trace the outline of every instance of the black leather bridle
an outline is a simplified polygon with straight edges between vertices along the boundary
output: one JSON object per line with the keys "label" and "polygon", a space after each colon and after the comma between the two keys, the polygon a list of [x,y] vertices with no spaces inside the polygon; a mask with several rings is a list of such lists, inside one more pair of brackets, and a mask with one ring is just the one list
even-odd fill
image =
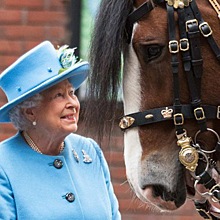
{"label": "black leather bridle", "polygon": [[[209,156],[220,151],[220,141],[219,134],[215,131],[207,127],[206,119],[215,119],[220,120],[220,106],[202,105],[200,94],[201,88],[201,80],[203,72],[203,60],[201,54],[200,39],[202,35],[207,41],[217,60],[220,61],[220,50],[212,35],[212,30],[208,23],[204,21],[195,0],[155,0],[153,1],[147,1],[138,8],[131,12],[128,18],[126,28],[126,34],[128,42],[130,44],[133,28],[133,24],[141,19],[145,15],[154,9],[155,5],[166,4],[168,19],[169,47],[169,51],[171,55],[171,63],[173,78],[174,101],[172,106],[161,107],[147,110],[142,112],[138,112],[126,115],[121,118],[119,125],[122,130],[130,129],[131,128],[169,120],[173,120],[176,132],[177,141],[177,145],[181,147],[179,155],[179,160],[191,173],[195,180],[194,188],[205,200],[195,202],[196,209],[203,218],[216,220],[220,218],[210,211],[210,204],[208,200],[210,198],[215,202],[220,202],[220,187],[207,171],[216,166],[216,162]],[[191,98],[191,103],[182,105],[180,101],[178,68],[179,64],[178,55],[179,51],[181,54],[184,71],[187,77],[187,81]],[[197,141],[197,136],[205,131],[211,132],[216,136],[217,140],[215,148],[210,151],[204,151]],[[195,119],[198,125],[199,129],[194,138],[188,137],[184,125],[184,119]],[[176,25],[174,17],[175,12],[178,14],[179,42],[176,37]],[[200,193],[197,189],[197,184],[203,184],[208,191],[207,193]],[[212,5],[215,1],[215,7],[220,7],[216,0],[209,0]]]}

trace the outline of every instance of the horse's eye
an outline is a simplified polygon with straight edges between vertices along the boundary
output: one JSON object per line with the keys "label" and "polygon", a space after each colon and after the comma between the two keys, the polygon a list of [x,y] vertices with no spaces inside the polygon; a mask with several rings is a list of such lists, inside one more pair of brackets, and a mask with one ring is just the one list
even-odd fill
{"label": "horse's eye", "polygon": [[142,45],[143,49],[142,47],[142,55],[146,63],[147,62],[148,62],[157,58],[161,55],[163,47],[164,46],[158,45],[154,44],[156,45]]}

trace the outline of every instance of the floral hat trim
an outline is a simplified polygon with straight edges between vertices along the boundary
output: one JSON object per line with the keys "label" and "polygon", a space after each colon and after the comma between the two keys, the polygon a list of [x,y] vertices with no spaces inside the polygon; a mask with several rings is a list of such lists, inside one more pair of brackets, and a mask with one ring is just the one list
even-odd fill
{"label": "floral hat trim", "polygon": [[68,45],[64,45],[60,47],[59,48],[57,51],[58,56],[60,63],[62,67],[59,71],[58,74],[62,73],[63,72],[69,68],[73,66],[77,63],[80,63],[82,60],[77,61],[77,57],[75,55],[76,46],[75,48],[69,48],[69,46]]}

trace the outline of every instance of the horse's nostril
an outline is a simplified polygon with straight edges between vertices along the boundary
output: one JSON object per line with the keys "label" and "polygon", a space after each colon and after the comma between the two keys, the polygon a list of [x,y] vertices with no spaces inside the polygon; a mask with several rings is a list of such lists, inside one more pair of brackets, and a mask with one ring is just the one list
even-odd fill
{"label": "horse's nostril", "polygon": [[165,201],[173,201],[175,203],[176,207],[179,207],[185,202],[186,198],[186,194],[185,189],[178,190],[175,192],[173,192],[167,191],[165,187],[161,185],[154,185],[153,187],[152,185],[153,192],[153,196],[156,197],[160,197]]}
{"label": "horse's nostril", "polygon": [[154,185],[153,188],[153,195],[156,197],[160,196],[164,201],[174,201],[175,197],[175,193],[169,192],[168,192],[164,186],[160,185]]}
{"label": "horse's nostril", "polygon": [[162,185],[154,185],[153,188],[153,195],[156,197],[161,196],[162,198],[163,192],[165,189]]}

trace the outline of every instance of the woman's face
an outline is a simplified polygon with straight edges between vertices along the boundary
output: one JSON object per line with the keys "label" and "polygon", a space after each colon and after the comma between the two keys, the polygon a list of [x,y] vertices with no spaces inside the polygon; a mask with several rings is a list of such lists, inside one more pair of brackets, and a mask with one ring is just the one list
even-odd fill
{"label": "woman's face", "polygon": [[71,133],[76,131],[78,127],[77,124],[78,123],[80,106],[78,99],[74,94],[75,90],[67,79],[41,93],[44,97],[40,106],[40,107],[35,109],[36,120],[37,124],[36,128],[39,128],[41,132],[45,132],[52,136],[56,135],[61,136],[65,136]]}

